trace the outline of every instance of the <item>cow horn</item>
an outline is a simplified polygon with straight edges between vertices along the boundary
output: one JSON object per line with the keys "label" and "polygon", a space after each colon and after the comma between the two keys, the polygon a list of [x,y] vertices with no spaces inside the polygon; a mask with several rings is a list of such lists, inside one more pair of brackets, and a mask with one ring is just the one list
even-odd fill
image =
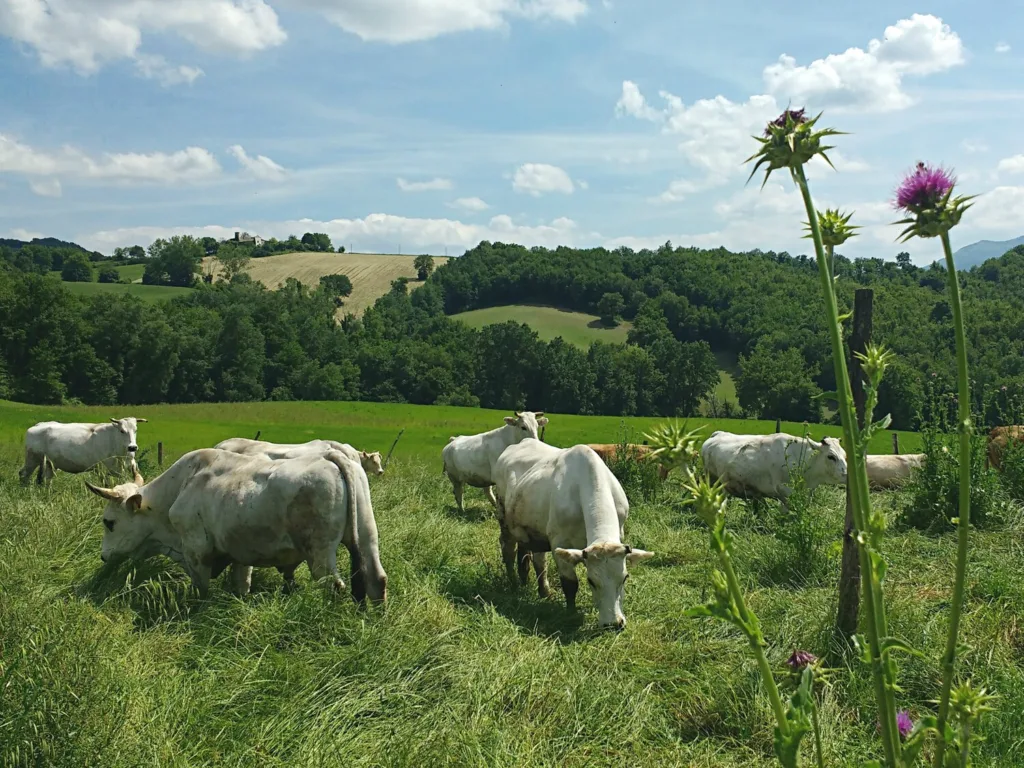
{"label": "cow horn", "polygon": [[119,422],[119,419],[113,418],[111,418],[110,421],[111,423],[115,423],[115,424]]}
{"label": "cow horn", "polygon": [[92,485],[89,481],[84,481],[88,489],[95,494],[109,500],[115,500],[119,498],[115,491],[111,489],[103,488]]}
{"label": "cow horn", "polygon": [[142,418],[138,418],[136,419],[137,423],[148,423],[148,419]]}
{"label": "cow horn", "polygon": [[536,417],[540,417],[544,416],[545,411],[538,411],[534,413]]}
{"label": "cow horn", "polygon": [[515,417],[518,418],[519,418],[520,414],[519,412],[514,410],[513,412]]}
{"label": "cow horn", "polygon": [[137,466],[133,466],[134,476],[134,484],[141,486],[145,484],[144,478],[141,475]]}

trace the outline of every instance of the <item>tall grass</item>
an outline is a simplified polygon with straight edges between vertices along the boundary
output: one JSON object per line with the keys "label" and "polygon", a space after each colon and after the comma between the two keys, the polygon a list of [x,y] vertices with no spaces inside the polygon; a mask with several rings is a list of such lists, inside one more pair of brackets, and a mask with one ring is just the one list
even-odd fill
{"label": "tall grass", "polygon": [[[683,610],[702,601],[707,580],[706,530],[666,506],[633,499],[626,540],[658,555],[633,571],[623,604],[630,624],[623,634],[599,633],[587,586],[580,590],[580,614],[568,613],[559,594],[548,600],[509,586],[501,567],[497,526],[483,498],[470,498],[482,513],[469,519],[455,515],[450,490],[429,454],[393,461],[386,476],[370,481],[390,590],[386,608],[361,611],[348,599],[332,600],[310,585],[305,568],[298,572],[299,590],[285,596],[275,569],[256,569],[251,597],[237,600],[216,581],[207,600],[194,596],[181,569],[161,558],[109,570],[99,562],[100,509],[78,478],[60,474],[51,489],[17,485],[18,445],[0,445],[0,766],[419,766],[468,765],[613,766],[629,765],[764,766],[772,757],[770,709],[752,662],[731,628],[682,618]],[[1019,712],[1024,711],[1024,575],[1019,567],[1022,527],[978,533],[963,622],[971,648],[963,671],[1004,694],[976,756],[976,765],[1019,766]],[[830,630],[835,562],[820,583],[794,587],[759,579],[757,567],[779,547],[775,537],[733,501],[730,524],[740,541],[736,564],[751,604],[768,632],[768,661],[779,666],[794,648],[815,648]],[[892,629],[920,647],[943,634],[954,540],[906,532],[886,537]],[[862,666],[840,669],[819,705],[828,765],[851,765],[876,741],[871,682]],[[910,700],[925,701],[936,693],[935,660],[907,659],[900,674]],[[841,533],[842,493],[820,488],[811,510],[830,521],[835,541]],[[898,495],[878,494],[875,506],[898,506]]]}

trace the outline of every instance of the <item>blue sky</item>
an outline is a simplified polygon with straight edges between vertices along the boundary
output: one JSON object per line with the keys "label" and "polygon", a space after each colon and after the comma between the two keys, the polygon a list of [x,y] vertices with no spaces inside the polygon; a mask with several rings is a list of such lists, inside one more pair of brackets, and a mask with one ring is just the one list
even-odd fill
{"label": "blue sky", "polygon": [[[0,0],[0,236],[52,235],[105,251],[175,233],[228,235],[237,228],[272,237],[319,230],[356,251],[458,253],[484,239],[543,245],[656,246],[661,243],[804,252],[801,205],[790,181],[778,173],[763,191],[747,178],[741,161],[757,148],[750,136],[788,104],[826,112],[822,122],[852,133],[836,138],[835,171],[813,167],[812,185],[820,205],[841,206],[866,228],[843,252],[892,259],[899,250],[888,201],[900,174],[919,160],[954,166],[962,191],[982,195],[955,235],[956,244],[1024,235],[1024,7],[997,2],[862,2],[855,13],[821,3],[788,17],[783,4],[722,0],[712,3],[662,0],[74,0]],[[938,257],[937,242],[906,247],[921,264]]]}

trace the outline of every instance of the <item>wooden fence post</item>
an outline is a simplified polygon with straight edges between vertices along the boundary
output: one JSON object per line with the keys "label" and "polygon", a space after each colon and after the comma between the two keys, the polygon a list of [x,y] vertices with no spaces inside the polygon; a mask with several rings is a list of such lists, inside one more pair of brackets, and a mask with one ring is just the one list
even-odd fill
{"label": "wooden fence post", "polygon": [[781,419],[776,418],[775,432],[780,434],[781,430]]}
{"label": "wooden fence post", "polygon": [[[859,555],[853,534],[854,528],[852,502],[847,485],[844,529],[840,577],[838,587],[838,606],[836,622],[836,633],[848,641],[857,632],[859,610],[861,577]],[[865,424],[865,409],[866,395],[864,386],[865,376],[855,352],[864,352],[871,339],[872,327],[873,291],[869,289],[856,289],[855,296],[853,322],[848,361],[850,381],[859,425],[862,430]]]}
{"label": "wooden fence post", "polygon": [[261,433],[261,430],[258,430],[254,438],[254,440],[258,441],[260,437]]}
{"label": "wooden fence post", "polygon": [[159,442],[157,447],[158,451],[158,457],[157,455],[158,462],[158,466],[162,467],[163,463],[163,442]]}
{"label": "wooden fence post", "polygon": [[893,452],[894,455],[898,455],[900,453],[899,446],[899,442],[898,433],[893,432],[892,436]]}

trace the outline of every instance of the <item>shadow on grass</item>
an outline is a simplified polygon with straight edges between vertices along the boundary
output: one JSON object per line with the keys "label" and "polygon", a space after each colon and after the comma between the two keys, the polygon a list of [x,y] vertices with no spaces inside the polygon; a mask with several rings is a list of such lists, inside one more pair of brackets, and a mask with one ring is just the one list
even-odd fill
{"label": "shadow on grass", "polygon": [[616,322],[608,323],[599,318],[587,323],[587,327],[591,329],[602,330],[611,330],[619,327],[620,323]]}
{"label": "shadow on grass", "polygon": [[587,628],[587,617],[581,610],[571,611],[566,606],[564,596],[559,588],[557,574],[553,580],[549,570],[550,597],[544,599],[537,596],[537,584],[533,574],[525,586],[514,585],[503,575],[485,569],[454,576],[441,587],[440,593],[457,605],[480,611],[490,608],[528,633],[550,639],[563,644],[571,644],[595,637],[599,633],[596,628]]}
{"label": "shadow on grass", "polygon": [[454,503],[446,508],[446,514],[455,519],[465,523],[476,523],[483,522],[493,517],[494,509],[486,500],[480,504],[464,504],[464,511],[460,511]]}

